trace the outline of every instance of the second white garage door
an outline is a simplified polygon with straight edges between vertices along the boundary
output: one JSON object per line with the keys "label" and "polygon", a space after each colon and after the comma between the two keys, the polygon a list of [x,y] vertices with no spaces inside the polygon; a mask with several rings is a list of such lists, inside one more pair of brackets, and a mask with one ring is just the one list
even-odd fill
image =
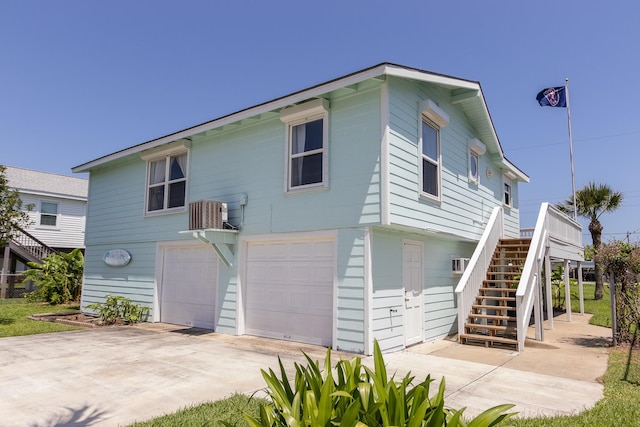
{"label": "second white garage door", "polygon": [[333,242],[329,240],[280,240],[282,241],[252,242],[248,243],[246,290],[246,334],[328,346],[332,345],[333,292],[334,270]]}
{"label": "second white garage door", "polygon": [[214,329],[215,319],[218,266],[217,258],[212,248],[200,246],[183,247],[168,247],[164,249],[162,280],[160,290],[160,322],[210,329]]}

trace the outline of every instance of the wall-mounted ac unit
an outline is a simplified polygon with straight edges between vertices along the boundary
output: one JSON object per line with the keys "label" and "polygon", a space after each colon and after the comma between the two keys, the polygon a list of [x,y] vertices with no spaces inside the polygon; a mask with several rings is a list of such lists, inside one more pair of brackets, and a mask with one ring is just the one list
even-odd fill
{"label": "wall-mounted ac unit", "polygon": [[455,274],[463,274],[469,263],[470,259],[468,258],[452,258],[452,273]]}
{"label": "wall-mounted ac unit", "polygon": [[189,207],[190,216],[189,217],[189,230],[215,229],[223,229],[225,224],[228,220],[227,203],[213,200],[200,200],[198,201],[190,202]]}

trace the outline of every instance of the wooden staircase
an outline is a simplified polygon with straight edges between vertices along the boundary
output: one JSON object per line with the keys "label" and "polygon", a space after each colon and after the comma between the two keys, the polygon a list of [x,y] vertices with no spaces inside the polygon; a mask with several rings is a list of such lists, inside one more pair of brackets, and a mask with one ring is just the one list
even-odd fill
{"label": "wooden staircase", "polygon": [[512,347],[518,348],[518,342],[516,322],[516,291],[532,239],[522,238],[524,239],[501,239],[493,255],[484,281],[474,304],[465,324],[463,333],[459,336],[461,343],[500,347]]}
{"label": "wooden staircase", "polygon": [[0,299],[7,297],[7,293],[13,294],[13,288],[14,283],[11,279],[15,274],[17,259],[26,262],[32,262],[43,263],[43,260],[49,255],[57,252],[56,250],[48,246],[24,230],[19,229],[12,238],[4,247],[0,246],[0,248],[3,252],[3,259],[0,268]]}

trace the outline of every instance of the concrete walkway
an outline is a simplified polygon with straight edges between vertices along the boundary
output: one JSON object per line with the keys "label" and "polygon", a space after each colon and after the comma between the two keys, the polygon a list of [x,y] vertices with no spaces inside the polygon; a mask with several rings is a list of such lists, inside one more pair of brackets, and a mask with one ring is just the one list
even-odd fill
{"label": "concrete walkway", "polygon": [[[251,393],[265,386],[259,370],[277,366],[278,353],[287,368],[291,368],[294,360],[304,364],[301,349],[315,359],[322,359],[327,351],[323,348],[252,337],[234,337],[160,324],[148,324],[134,327],[117,327],[0,339],[0,424],[4,426],[115,426],[148,419],[205,401],[216,400],[236,392]],[[599,380],[607,366],[609,329],[587,325],[588,316],[574,316],[571,324],[557,317],[554,331],[546,331],[545,342],[528,341],[524,353],[461,345],[447,340],[418,345],[402,352],[385,355],[388,372],[400,376],[409,371],[420,380],[430,373],[435,380],[446,378],[447,394],[446,405],[456,408],[468,407],[464,414],[471,416],[497,404],[514,403],[520,415],[575,413],[592,406],[602,397],[603,386]],[[333,359],[352,358],[352,354],[333,352]],[[372,358],[364,358],[363,362],[372,365]]]}

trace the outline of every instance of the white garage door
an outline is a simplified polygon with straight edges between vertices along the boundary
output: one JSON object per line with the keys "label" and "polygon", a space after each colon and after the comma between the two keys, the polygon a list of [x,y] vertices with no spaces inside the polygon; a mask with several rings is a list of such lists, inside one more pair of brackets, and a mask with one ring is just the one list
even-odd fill
{"label": "white garage door", "polygon": [[217,288],[218,262],[213,249],[208,247],[169,247],[164,249],[164,258],[161,284],[160,289],[160,322],[210,329],[214,329],[216,292]]}
{"label": "white garage door", "polygon": [[333,253],[333,243],[329,240],[282,240],[284,241],[252,242],[248,244],[246,291],[246,333],[248,334],[327,346],[332,345],[333,289],[334,268]]}

